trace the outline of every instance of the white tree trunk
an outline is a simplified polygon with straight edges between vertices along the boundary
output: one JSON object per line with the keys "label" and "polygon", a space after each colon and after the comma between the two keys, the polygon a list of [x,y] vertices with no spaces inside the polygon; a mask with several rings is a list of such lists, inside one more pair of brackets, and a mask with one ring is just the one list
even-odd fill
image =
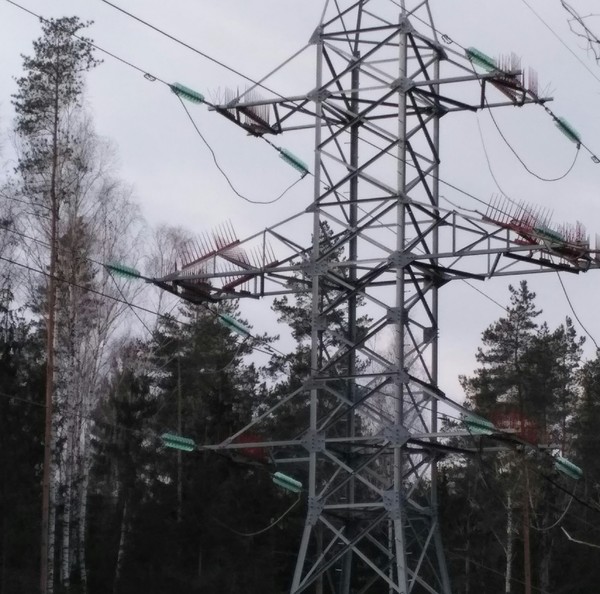
{"label": "white tree trunk", "polygon": [[505,594],[511,594],[512,574],[513,547],[514,545],[514,522],[512,502],[512,497],[510,491],[507,495],[507,519],[506,540],[505,553],[506,559],[505,582]]}
{"label": "white tree trunk", "polygon": [[54,588],[54,571],[55,541],[56,517],[56,501],[57,481],[56,477],[51,477],[49,488],[49,503],[48,531],[47,554],[48,561],[47,572],[47,586],[46,590],[47,594],[53,594]]}
{"label": "white tree trunk", "polygon": [[63,506],[61,522],[61,565],[60,580],[63,587],[68,590],[70,586],[70,547],[71,525],[71,479],[72,471],[68,468],[69,464],[68,462],[65,469],[66,477],[63,492]]}
{"label": "white tree trunk", "polygon": [[77,556],[79,567],[82,594],[87,594],[88,585],[87,580],[87,576],[86,555],[85,548],[87,532],[87,504],[89,481],[89,474],[91,466],[89,448],[89,435],[88,424],[85,419],[83,422],[83,438],[82,453],[80,459],[82,468],[78,500],[79,504],[79,521],[78,528],[79,532]]}
{"label": "white tree trunk", "polygon": [[113,594],[118,594],[121,574],[124,561],[128,529],[128,501],[126,500],[123,507],[119,544],[117,555],[113,585]]}

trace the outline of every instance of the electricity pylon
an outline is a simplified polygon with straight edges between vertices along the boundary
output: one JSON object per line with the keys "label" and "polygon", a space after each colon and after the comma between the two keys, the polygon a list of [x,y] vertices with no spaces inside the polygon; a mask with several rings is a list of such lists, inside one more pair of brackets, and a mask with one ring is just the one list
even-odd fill
{"label": "electricity pylon", "polygon": [[[438,387],[438,305],[440,288],[451,281],[557,270],[579,272],[597,265],[581,230],[553,232],[543,212],[499,200],[480,213],[444,208],[439,201],[439,121],[455,112],[546,102],[538,96],[534,77],[527,80],[514,61],[500,65],[476,51],[458,52],[438,38],[427,0],[327,2],[321,21],[312,38],[317,57],[315,89],[303,95],[262,99],[248,93],[214,109],[255,136],[291,134],[300,129],[315,129],[314,195],[306,211],[241,242],[228,227],[188,249],[178,270],[152,282],[192,302],[310,292],[311,311],[310,378],[275,406],[214,449],[270,447],[274,460],[304,466],[307,479],[307,514],[290,591],[323,593],[418,592],[449,594],[451,590],[437,517],[437,461],[451,450],[437,424],[439,405],[465,412]],[[278,408],[296,401],[308,409],[308,423],[301,435],[266,438],[259,426]],[[311,218],[312,242],[297,241],[294,229],[307,217]],[[383,353],[373,345],[391,343],[394,347]],[[359,313],[367,311],[370,319],[361,321]]]}

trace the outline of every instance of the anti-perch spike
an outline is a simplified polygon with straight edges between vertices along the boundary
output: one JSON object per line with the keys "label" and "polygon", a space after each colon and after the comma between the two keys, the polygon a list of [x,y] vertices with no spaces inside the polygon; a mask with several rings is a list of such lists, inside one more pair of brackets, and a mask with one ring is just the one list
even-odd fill
{"label": "anti-perch spike", "polygon": [[478,65],[486,71],[491,72],[497,70],[497,65],[496,60],[488,56],[482,52],[472,47],[470,47],[465,50],[466,55],[470,61]]}
{"label": "anti-perch spike", "polygon": [[118,263],[109,263],[104,265],[109,271],[117,275],[129,278],[141,278],[141,273],[137,269]]}
{"label": "anti-perch spike", "polygon": [[187,87],[179,83],[174,83],[169,85],[170,89],[178,96],[191,102],[197,104],[204,103],[205,99],[202,94]]}
{"label": "anti-perch spike", "polygon": [[557,117],[555,120],[556,125],[563,134],[573,142],[577,144],[581,144],[581,137],[579,133],[567,122],[567,120],[561,117]]}
{"label": "anti-perch spike", "polygon": [[279,148],[279,154],[282,159],[302,174],[302,177],[306,176],[309,172],[309,169],[307,165],[297,157],[289,151],[283,148]]}

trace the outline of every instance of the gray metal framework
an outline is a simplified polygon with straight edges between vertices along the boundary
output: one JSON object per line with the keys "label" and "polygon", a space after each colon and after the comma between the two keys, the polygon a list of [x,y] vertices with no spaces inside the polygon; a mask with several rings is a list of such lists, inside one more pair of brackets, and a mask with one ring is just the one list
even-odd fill
{"label": "gray metal framework", "polygon": [[[541,212],[497,200],[479,213],[444,207],[439,202],[439,123],[453,112],[545,102],[518,69],[477,72],[467,58],[439,41],[427,0],[336,1],[327,3],[322,19],[311,40],[317,53],[316,86],[306,95],[282,99],[238,99],[215,109],[255,136],[284,134],[313,127],[315,136],[314,197],[306,210],[241,242],[228,227],[188,248],[178,271],[151,281],[164,289],[197,302],[309,292],[312,311],[310,375],[300,387],[223,443],[205,447],[213,449],[269,447],[276,462],[291,464],[289,473],[306,479],[307,515],[290,591],[323,593],[418,592],[449,594],[451,590],[437,518],[437,461],[452,450],[437,424],[439,405],[464,413],[438,386],[438,293],[448,281],[561,270],[577,273],[598,265],[581,231],[559,235],[546,227]],[[304,432],[276,440],[263,436],[251,444],[240,437],[261,435],[261,426],[276,410],[292,404],[309,409]],[[313,235],[310,243],[295,239],[300,228]],[[393,345],[383,352],[376,345]]]}

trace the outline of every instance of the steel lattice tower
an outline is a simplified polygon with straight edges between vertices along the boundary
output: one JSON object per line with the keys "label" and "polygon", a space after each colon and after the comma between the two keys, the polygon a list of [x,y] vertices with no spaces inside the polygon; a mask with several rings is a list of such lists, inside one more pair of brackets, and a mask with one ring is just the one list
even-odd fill
{"label": "steel lattice tower", "polygon": [[[311,376],[294,392],[222,444],[205,447],[216,449],[250,447],[242,435],[260,436],[260,424],[278,408],[296,400],[309,408],[308,423],[301,435],[274,439],[255,439],[251,447],[264,447],[307,469],[307,515],[290,592],[340,593],[423,592],[447,594],[451,591],[437,519],[437,461],[449,451],[437,424],[439,404],[463,411],[438,388],[438,293],[449,281],[557,270],[577,272],[596,266],[584,241],[571,242],[543,233],[541,215],[533,210],[499,202],[477,216],[443,208],[439,201],[439,120],[455,112],[545,102],[517,68],[476,72],[467,58],[439,41],[427,0],[404,0],[392,11],[386,0],[329,2],[311,40],[317,53],[316,88],[305,95],[281,99],[241,98],[215,109],[255,136],[290,134],[299,129],[315,128],[314,197],[307,210],[240,243],[229,230],[221,232],[212,243],[184,256],[180,270],[152,282],[193,302],[311,292]],[[312,243],[299,245],[289,230],[306,216],[312,218]],[[382,354],[372,345],[390,342],[392,334],[394,348]],[[361,321],[360,312],[368,311],[369,321]]]}

